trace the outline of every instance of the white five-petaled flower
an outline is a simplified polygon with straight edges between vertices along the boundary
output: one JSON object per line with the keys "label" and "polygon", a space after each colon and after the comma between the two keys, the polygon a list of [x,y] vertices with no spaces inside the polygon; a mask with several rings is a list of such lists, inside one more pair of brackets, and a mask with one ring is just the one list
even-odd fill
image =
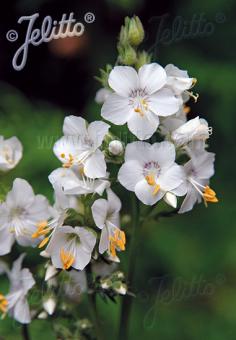
{"label": "white five-petaled flower", "polygon": [[23,324],[27,324],[31,322],[31,318],[29,305],[27,301],[27,294],[30,289],[35,285],[35,281],[31,273],[28,268],[22,268],[22,262],[26,254],[22,254],[13,264],[12,270],[7,272],[10,282],[10,290],[9,294],[7,294],[5,298],[6,312],[17,321]]}
{"label": "white five-petaled flower", "polygon": [[101,236],[99,246],[99,251],[102,255],[106,250],[113,257],[111,258],[116,258],[116,250],[125,250],[125,246],[126,240],[124,231],[120,230],[120,218],[119,214],[121,207],[121,201],[117,196],[111,189],[107,189],[107,199],[99,199],[94,202],[92,206],[92,212],[95,223],[97,227],[101,229]]}
{"label": "white five-petaled flower", "polygon": [[127,189],[135,192],[136,196],[146,205],[153,205],[163,197],[167,192],[171,192],[177,196],[181,196],[185,194],[184,190],[182,190],[180,186],[183,182],[184,178],[183,168],[175,163],[175,148],[173,144],[165,140],[164,142],[151,144],[144,142],[134,142],[127,145],[125,153],[125,162],[121,167],[118,174],[118,181]]}
{"label": "white five-petaled flower", "polygon": [[21,143],[17,137],[13,137],[4,140],[4,136],[0,136],[0,171],[7,171],[14,168],[22,158],[22,154],[23,148]]}
{"label": "white five-petaled flower", "polygon": [[183,213],[191,210],[196,202],[200,203],[203,199],[206,206],[208,202],[214,203],[218,202],[215,192],[209,187],[209,179],[213,176],[214,172],[214,166],[215,154],[204,150],[204,143],[198,142],[192,143],[186,148],[187,154],[191,157],[189,161],[184,165],[185,177],[185,181],[181,186],[183,190],[187,192],[187,194],[180,208],[179,213]]}
{"label": "white five-petaled flower", "polygon": [[204,141],[209,138],[209,137],[212,133],[212,128],[208,127],[208,123],[205,119],[201,119],[197,117],[188,121],[184,124],[179,127],[171,133],[171,138],[176,145],[177,146],[181,146],[188,143],[189,142],[195,140],[200,140]]}
{"label": "white five-petaled flower", "polygon": [[0,206],[0,255],[4,255],[9,253],[15,239],[21,246],[35,246],[38,242],[38,240],[32,239],[32,234],[36,231],[38,222],[49,218],[50,214],[48,201],[43,195],[35,195],[32,188],[28,182],[18,178],[14,180],[12,190],[8,193],[5,201]]}
{"label": "white five-petaled flower", "polygon": [[108,96],[102,108],[101,113],[103,118],[117,125],[122,125],[127,123],[129,129],[135,136],[141,140],[144,140],[150,138],[156,130],[159,124],[159,116],[167,116],[176,113],[180,106],[180,101],[175,96],[172,90],[164,87],[166,84],[167,78],[166,71],[157,63],[142,65],[137,74],[134,68],[127,66],[116,66],[111,72],[109,76],[108,83],[115,93]]}
{"label": "white five-petaled flower", "polygon": [[84,227],[80,227],[62,226],[57,229],[50,241],[46,249],[46,251],[51,257],[52,262],[55,267],[66,270],[72,267],[78,270],[83,270],[88,263],[90,262],[93,249],[96,243],[96,237],[93,232]]}
{"label": "white five-petaled flower", "polygon": [[167,76],[167,87],[171,88],[174,92],[177,95],[181,95],[184,91],[188,90],[196,83],[196,79],[194,78],[190,78],[187,71],[183,70],[180,69],[172,64],[167,64],[169,65],[166,65],[165,69]]}
{"label": "white five-petaled flower", "polygon": [[63,128],[64,136],[59,139],[55,144],[53,149],[55,154],[62,163],[68,168],[73,166],[82,167],[85,175],[91,178],[100,178],[106,176],[106,164],[104,155],[100,149],[99,149],[110,126],[102,121],[96,121],[86,126],[86,122],[83,118],[74,116],[69,116],[65,118]]}

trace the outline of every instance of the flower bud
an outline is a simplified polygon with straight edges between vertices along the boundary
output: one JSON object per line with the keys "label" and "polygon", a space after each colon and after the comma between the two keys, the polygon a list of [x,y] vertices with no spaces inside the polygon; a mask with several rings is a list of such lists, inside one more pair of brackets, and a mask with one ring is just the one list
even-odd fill
{"label": "flower bud", "polygon": [[136,69],[138,69],[143,66],[143,65],[148,64],[151,62],[151,55],[144,51],[140,52],[139,52],[137,56],[137,60],[135,65],[136,67]]}
{"label": "flower bud", "polygon": [[117,282],[112,286],[114,287],[112,287],[114,291],[121,295],[126,295],[127,291],[127,287],[126,284],[118,282]]}
{"label": "flower bud", "polygon": [[43,302],[43,307],[46,312],[50,315],[52,315],[54,313],[56,306],[56,301],[53,297],[49,297],[48,299]]}
{"label": "flower bud", "polygon": [[52,265],[48,265],[47,269],[46,270],[45,277],[45,281],[47,281],[53,278],[58,272],[58,270]]}
{"label": "flower bud", "polygon": [[128,26],[128,37],[129,43],[133,46],[138,46],[143,41],[144,37],[144,31],[143,26],[140,20],[137,16],[135,16],[128,21],[127,19],[126,22]]}
{"label": "flower bud", "polygon": [[177,206],[177,200],[176,195],[172,194],[174,193],[168,192],[167,192],[164,197],[164,200],[166,203],[174,208],[178,207]]}
{"label": "flower bud", "polygon": [[114,140],[110,142],[108,148],[109,151],[112,155],[117,156],[122,154],[124,149],[123,148],[123,144],[118,140]]}
{"label": "flower bud", "polygon": [[119,59],[120,63],[127,65],[134,65],[136,61],[136,52],[134,48],[129,44],[128,43],[124,45],[118,45]]}

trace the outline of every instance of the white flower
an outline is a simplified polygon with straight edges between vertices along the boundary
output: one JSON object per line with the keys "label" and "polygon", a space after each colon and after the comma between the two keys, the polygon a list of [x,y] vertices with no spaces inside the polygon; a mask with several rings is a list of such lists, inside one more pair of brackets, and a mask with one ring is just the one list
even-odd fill
{"label": "white flower", "polygon": [[93,122],[86,128],[86,122],[83,118],[74,116],[69,116],[65,118],[63,128],[64,136],[56,142],[53,149],[55,154],[64,165],[64,167],[69,167],[76,166],[83,167],[84,174],[88,177],[93,178],[100,178],[106,176],[106,164],[104,155],[99,148],[102,143],[104,138],[107,133],[110,126],[102,121],[97,121]]}
{"label": "white flower", "polygon": [[92,213],[96,226],[101,229],[101,236],[99,246],[99,251],[102,255],[106,250],[114,259],[116,256],[116,250],[125,250],[125,245],[126,241],[124,232],[120,230],[120,219],[119,212],[121,208],[121,204],[120,200],[114,193],[111,189],[107,189],[107,199],[100,199],[96,200],[92,206]]}
{"label": "white flower", "polygon": [[33,239],[32,235],[37,229],[37,223],[48,218],[50,215],[48,201],[43,195],[35,195],[32,188],[28,182],[18,178],[14,180],[12,190],[7,194],[6,201],[0,205],[0,255],[4,255],[10,252],[12,245],[15,239],[21,246],[33,246],[37,244],[38,240]]}
{"label": "white flower", "polygon": [[181,102],[175,96],[171,89],[165,88],[167,78],[165,70],[159,65],[155,63],[143,65],[137,73],[134,68],[127,66],[116,66],[110,73],[108,81],[110,86],[115,92],[108,97],[102,107],[101,114],[103,118],[117,125],[122,125],[127,123],[130,131],[141,140],[144,140],[150,138],[156,130],[159,124],[159,116],[167,116],[173,114],[178,111]]}
{"label": "white flower", "polygon": [[4,136],[0,136],[0,171],[7,171],[14,168],[18,163],[21,160],[22,156],[23,148],[21,143],[18,139],[17,137],[12,137],[8,139],[4,140]]}
{"label": "white flower", "polygon": [[208,125],[207,121],[205,119],[201,119],[198,117],[195,118],[190,120],[184,124],[182,125],[172,132],[171,137],[175,144],[178,146],[184,145],[193,140],[201,140],[206,141],[204,140],[208,139],[212,132],[212,128],[209,128]]}
{"label": "white flower", "polygon": [[163,197],[167,192],[171,192],[177,195],[185,194],[177,191],[184,179],[184,174],[181,166],[177,165],[175,162],[175,148],[173,144],[167,141],[159,143],[151,144],[143,142],[134,142],[127,145],[125,153],[125,162],[121,167],[118,174],[118,181],[127,189],[135,192],[136,196],[146,205],[153,205]]}
{"label": "white flower", "polygon": [[103,104],[110,94],[112,93],[111,90],[104,88],[102,88],[98,90],[95,97],[95,101],[99,104]]}
{"label": "white flower", "polygon": [[12,270],[9,274],[10,284],[10,291],[8,295],[6,295],[7,305],[7,310],[10,316],[11,316],[16,320],[21,323],[25,324],[30,323],[31,319],[29,306],[26,297],[29,290],[35,285],[35,281],[29,269],[25,268],[22,269],[22,262],[24,258],[25,254],[22,254],[13,264]]}
{"label": "white flower", "polygon": [[110,142],[108,148],[109,152],[113,155],[117,156],[123,153],[124,150],[123,145],[119,140],[114,140]]}
{"label": "white flower", "polygon": [[65,168],[58,168],[52,172],[49,176],[49,180],[55,189],[55,185],[56,186],[60,187],[64,194],[67,195],[67,199],[72,195],[80,195],[93,193],[97,193],[102,196],[104,190],[110,185],[109,181],[105,178],[96,179],[92,179],[85,176],[82,169],[76,170],[72,168],[69,169]]}
{"label": "white flower", "polygon": [[209,202],[215,203],[219,201],[216,197],[216,193],[208,186],[210,177],[214,175],[214,166],[215,154],[208,152],[203,149],[204,145],[199,146],[198,142],[197,145],[191,144],[187,151],[191,158],[184,166],[185,174],[185,181],[182,186],[186,187],[187,194],[180,208],[179,213],[183,213],[191,210],[196,202],[200,203],[203,198],[205,205]]}
{"label": "white flower", "polygon": [[167,86],[169,87],[174,91],[176,95],[181,95],[184,91],[189,89],[196,83],[196,79],[195,78],[191,78],[188,76],[188,72],[184,70],[182,70],[172,64],[168,64],[165,68],[165,69],[167,76]]}
{"label": "white flower", "polygon": [[60,268],[66,270],[72,267],[79,270],[83,270],[90,261],[92,252],[96,242],[96,237],[93,232],[90,231],[83,227],[62,226],[58,228],[53,236],[50,241],[45,251],[50,254],[53,265],[57,268]]}

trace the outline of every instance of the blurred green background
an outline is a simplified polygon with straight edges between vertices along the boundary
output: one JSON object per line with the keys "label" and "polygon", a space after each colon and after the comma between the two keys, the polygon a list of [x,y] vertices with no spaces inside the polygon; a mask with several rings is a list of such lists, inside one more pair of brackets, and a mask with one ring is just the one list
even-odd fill
{"label": "blurred green background", "polygon": [[[24,144],[24,157],[18,166],[4,178],[4,186],[10,186],[15,177],[23,177],[31,183],[35,190],[52,198],[52,191],[47,179],[48,174],[59,165],[52,152],[52,144],[61,135],[62,123],[65,115],[72,114],[82,115],[89,120],[99,117],[99,106],[93,102],[98,85],[92,76],[98,75],[98,68],[115,61],[117,35],[126,15],[138,14],[144,24],[147,34],[144,46],[151,47],[156,61],[164,65],[172,63],[186,70],[199,80],[194,90],[201,95],[197,104],[191,103],[192,116],[200,115],[208,120],[213,129],[213,134],[210,140],[210,150],[216,153],[216,172],[211,185],[216,191],[220,202],[216,205],[210,205],[207,210],[202,204],[189,213],[171,218],[161,219],[156,223],[145,225],[142,239],[139,243],[135,284],[134,290],[136,294],[131,323],[130,339],[193,340],[236,340],[236,260],[235,191],[235,112],[236,92],[235,88],[236,70],[235,65],[236,49],[235,45],[236,27],[233,23],[236,4],[233,0],[167,1],[122,0],[90,1],[20,0],[11,2],[5,10],[2,3],[0,26],[2,38],[0,42],[0,134],[6,137],[16,135]],[[61,14],[73,12],[81,22],[86,12],[93,12],[96,17],[95,23],[86,25],[85,34],[80,38],[64,41],[60,40],[37,47],[31,47],[26,67],[20,73],[12,69],[11,60],[18,46],[3,39],[8,29],[18,29],[23,43],[25,27],[16,26],[19,16],[39,12],[41,19],[47,14],[59,19]],[[109,338],[115,338],[119,305],[99,301],[99,307],[105,332]],[[54,339],[50,321],[36,321],[29,327],[33,339]],[[0,339],[16,339],[20,333],[20,327],[9,319],[0,322]],[[6,291],[6,281],[0,277],[0,291]],[[83,310],[78,304],[78,316],[83,317]],[[195,20],[195,30],[190,31],[191,22]]]}

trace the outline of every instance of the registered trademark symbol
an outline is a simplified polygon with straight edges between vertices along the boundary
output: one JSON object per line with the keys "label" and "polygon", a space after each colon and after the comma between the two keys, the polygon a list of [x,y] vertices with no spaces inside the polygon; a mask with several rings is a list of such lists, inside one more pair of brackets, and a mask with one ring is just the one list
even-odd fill
{"label": "registered trademark symbol", "polygon": [[95,16],[92,12],[88,12],[84,15],[84,19],[86,23],[90,23],[89,24],[94,22],[95,20]]}

